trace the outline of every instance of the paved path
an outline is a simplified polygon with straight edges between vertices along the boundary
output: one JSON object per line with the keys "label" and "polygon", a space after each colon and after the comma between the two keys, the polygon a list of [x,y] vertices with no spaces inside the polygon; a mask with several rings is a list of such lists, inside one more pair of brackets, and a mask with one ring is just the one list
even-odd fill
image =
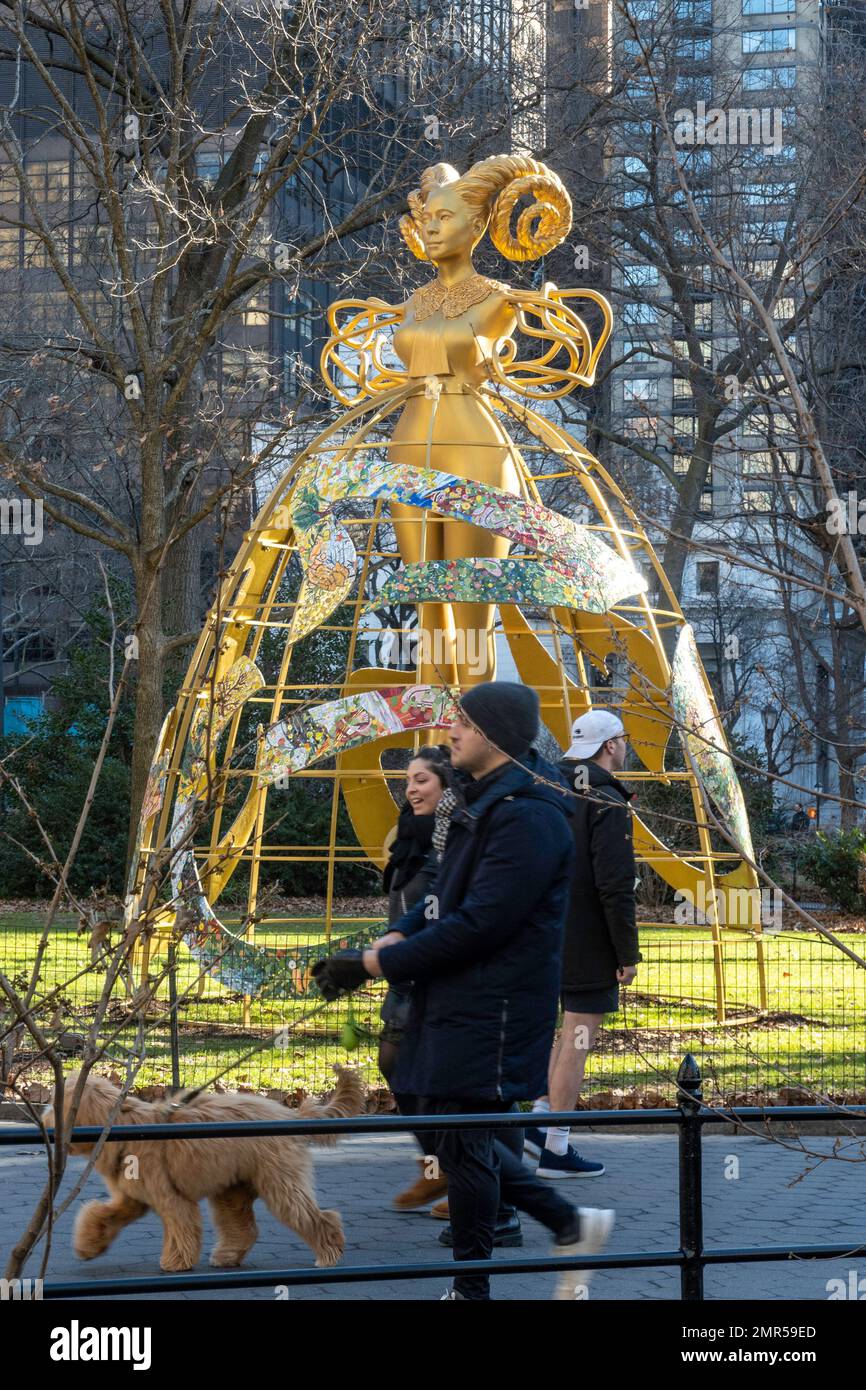
{"label": "paved path", "polygon": [[[866,1239],[863,1217],[866,1140],[811,1139],[811,1148],[829,1156],[838,1141],[855,1162],[825,1161],[792,1187],[792,1181],[815,1161],[754,1137],[707,1137],[704,1142],[705,1237],[706,1246],[836,1242],[850,1238],[852,1246]],[[359,1136],[317,1153],[317,1186],[321,1205],[341,1210],[347,1233],[346,1264],[366,1264],[433,1260],[444,1254],[436,1239],[442,1225],[423,1212],[399,1216],[390,1209],[390,1199],[414,1174],[412,1139]],[[666,1136],[584,1136],[579,1147],[588,1157],[604,1160],[608,1170],[601,1178],[559,1184],[579,1204],[617,1207],[617,1224],[610,1247],[611,1252],[677,1248],[677,1139]],[[848,1280],[851,1268],[866,1282],[866,1258],[822,1262],[810,1261],[716,1267],[706,1272],[708,1298],[826,1300],[829,1278]],[[161,1234],[158,1219],[151,1214],[125,1231],[107,1255],[87,1266],[76,1260],[69,1245],[74,1210],[64,1215],[55,1234],[48,1275],[55,1279],[101,1278],[157,1274]],[[45,1161],[38,1147],[0,1148],[0,1254],[3,1258],[20,1230],[44,1179]],[[590,1295],[593,1300],[678,1299],[679,1272],[661,1269],[611,1271],[594,1275]],[[444,1291],[444,1279],[292,1288],[290,1299],[435,1299]],[[312,1255],[298,1238],[280,1226],[259,1202],[256,1213],[262,1235],[247,1261],[249,1268],[312,1267]],[[493,1281],[494,1298],[508,1300],[549,1299],[553,1275],[505,1275]],[[549,1253],[548,1233],[526,1218],[524,1250],[501,1252],[506,1255]],[[232,1290],[219,1294],[170,1294],[170,1298],[274,1299],[272,1289]],[[102,1196],[102,1183],[92,1174],[85,1197]],[[207,1214],[203,1271],[213,1235]],[[83,1159],[71,1159],[67,1180],[83,1168]]]}

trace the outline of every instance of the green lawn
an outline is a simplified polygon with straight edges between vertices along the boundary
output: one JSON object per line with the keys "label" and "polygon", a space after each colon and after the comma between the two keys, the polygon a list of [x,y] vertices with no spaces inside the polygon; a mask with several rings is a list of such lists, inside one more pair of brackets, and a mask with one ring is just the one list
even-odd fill
{"label": "green lawn", "polygon": [[[590,1057],[586,1095],[611,1088],[657,1090],[670,1099],[677,1066],[687,1050],[695,1054],[705,1076],[707,1098],[798,1084],[835,1095],[866,1092],[866,973],[815,934],[792,933],[764,938],[768,1010],[759,1020],[759,978],[756,942],[734,933],[725,934],[725,991],[732,1025],[717,1026],[713,953],[708,934],[697,930],[653,928],[641,930],[642,963],[636,986],[625,993],[623,1009],[606,1021],[602,1044]],[[371,1084],[381,1084],[375,1062],[379,1012],[384,986],[377,983],[348,1001],[323,1007],[320,998],[254,999],[245,1007],[244,1000],[208,977],[199,988],[198,968],[182,946],[177,961],[180,1076],[183,1085],[199,1084],[226,1070],[226,1084],[316,1092],[329,1088],[332,1063],[349,1059],[361,1064]],[[41,974],[40,1001],[59,988],[40,1008],[38,1016],[51,1037],[61,1028],[82,1033],[92,1019],[105,974],[91,968],[88,946],[70,917],[56,922]],[[0,915],[0,970],[19,982],[34,957],[43,918],[36,911]],[[171,1081],[171,1056],[167,983],[160,991],[160,1006],[146,1024],[145,1059],[139,1074],[141,1084]],[[109,1040],[107,1054],[117,1066],[137,1044],[136,1026],[126,1019],[126,991],[119,981],[101,1037]],[[257,930],[256,943],[297,949],[325,942],[320,923],[308,921]],[[351,1013],[361,1035],[360,1047],[348,1053],[339,1036]],[[382,924],[375,919],[357,918],[359,940],[377,935]],[[863,955],[866,937],[852,934],[851,946]]]}

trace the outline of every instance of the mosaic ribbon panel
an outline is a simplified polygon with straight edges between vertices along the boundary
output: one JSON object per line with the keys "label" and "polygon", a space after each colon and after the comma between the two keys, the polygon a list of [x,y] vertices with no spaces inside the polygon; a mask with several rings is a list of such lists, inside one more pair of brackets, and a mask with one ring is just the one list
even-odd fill
{"label": "mosaic ribbon panel", "polygon": [[672,665],[671,698],[683,745],[703,786],[718,807],[739,850],[749,859],[754,859],[754,852],[743,794],[719,719],[712,706],[705,686],[700,658],[691,626],[686,624],[680,632]]}
{"label": "mosaic ribbon panel", "polygon": [[645,592],[648,584],[632,564],[618,554],[594,532],[549,509],[499,489],[442,472],[371,459],[359,464],[355,458],[313,459],[299,478],[291,509],[305,572],[289,636],[294,640],[312,630],[349,595],[357,568],[357,555],[347,529],[328,517],[329,509],[346,498],[383,499],[430,510],[487,529],[540,553],[538,557],[512,558],[497,573],[471,568],[487,562],[424,562],[401,569],[386,586],[388,602],[418,602],[428,598],[559,604],[601,613],[626,597]]}
{"label": "mosaic ribbon panel", "polygon": [[[190,842],[197,812],[202,809],[208,782],[196,771],[196,764],[203,768],[201,738],[208,725],[208,711],[203,709],[196,740],[189,739],[188,767],[181,779],[170,835],[171,847],[177,851],[172,859],[172,884],[183,929],[182,938],[200,967],[230,989],[253,995],[266,991],[275,997],[303,994],[308,980],[308,965],[321,955],[321,944],[293,951],[256,946],[231,932],[216,917],[205,894]],[[269,785],[329,756],[397,732],[449,726],[457,710],[449,691],[430,685],[387,687],[330,701],[313,709],[300,712],[267,728],[258,743],[254,777]],[[220,715],[211,719],[211,728],[224,726],[245,700],[244,691],[259,689],[262,674],[244,658],[232,667],[220,689]]]}

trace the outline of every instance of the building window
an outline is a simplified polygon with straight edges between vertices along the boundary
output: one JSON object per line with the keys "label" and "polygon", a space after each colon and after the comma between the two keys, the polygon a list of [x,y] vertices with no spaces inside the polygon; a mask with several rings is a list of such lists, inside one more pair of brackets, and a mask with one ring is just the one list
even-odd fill
{"label": "building window", "polygon": [[630,290],[658,286],[659,272],[657,267],[647,264],[625,265],[622,274],[624,287]]}
{"label": "building window", "polygon": [[647,74],[641,74],[629,78],[624,85],[623,92],[628,99],[639,100],[653,96],[653,85],[651,76]]}
{"label": "building window", "polygon": [[788,222],[780,220],[758,222],[746,222],[742,223],[743,242],[750,246],[753,255],[757,253],[759,246],[775,245],[784,243]]}
{"label": "building window", "polygon": [[712,41],[710,37],[695,37],[681,38],[677,40],[675,47],[676,56],[682,61],[700,62],[708,60],[712,53]]}
{"label": "building window", "polygon": [[697,76],[679,77],[675,84],[675,98],[684,102],[703,100],[708,101],[712,100],[712,76],[707,74]]}
{"label": "building window", "polygon": [[624,338],[622,344],[623,355],[627,357],[627,364],[636,364],[651,363],[656,360],[651,349],[651,344],[636,339]]}
{"label": "building window", "polygon": [[780,13],[793,12],[796,8],[796,0],[743,0],[742,11],[744,15]]}
{"label": "building window", "polygon": [[41,203],[62,203],[68,200],[70,185],[70,177],[68,160],[29,161],[26,168],[27,181],[37,201]]}
{"label": "building window", "polygon": [[797,70],[795,65],[780,65],[776,67],[754,67],[745,69],[742,75],[742,83],[744,90],[751,90],[790,89],[796,85],[796,78]]}
{"label": "building window", "polygon": [[624,326],[652,325],[656,324],[657,311],[654,305],[631,301],[623,305],[623,322]]}
{"label": "building window", "polygon": [[[685,339],[674,338],[671,345],[675,359],[682,363],[687,363],[691,361],[689,344]],[[710,365],[712,349],[710,342],[703,339],[698,339],[695,344],[699,356],[704,365]]]}
{"label": "building window", "polygon": [[693,415],[683,415],[675,414],[672,418],[672,423],[675,436],[680,440],[693,444],[696,438],[697,428],[697,417]]}
{"label": "building window", "polygon": [[18,670],[32,664],[42,664],[55,660],[55,645],[52,634],[41,628],[34,628],[22,624],[17,627],[6,629],[3,635],[3,654],[4,660],[12,663],[14,669]]}
{"label": "building window", "polygon": [[8,204],[12,203],[19,204],[20,187],[16,173],[12,167],[4,164],[0,166],[0,203]]}
{"label": "building window", "polygon": [[742,453],[742,473],[749,475],[766,474],[772,472],[772,458],[769,450],[749,450]]}
{"label": "building window", "polygon": [[624,383],[624,402],[626,406],[657,401],[658,389],[658,382],[656,378],[636,378],[626,379]]}
{"label": "building window", "polygon": [[742,50],[743,54],[759,52],[773,52],[794,50],[796,45],[796,31],[792,28],[773,28],[773,29],[745,31],[742,35]]}
{"label": "building window", "polygon": [[20,257],[20,237],[19,228],[0,227],[0,269],[18,269]]}
{"label": "building window", "polygon": [[774,162],[791,161],[795,159],[797,152],[795,145],[782,145],[778,149],[771,145],[756,145],[751,148],[743,151],[742,167],[762,171],[773,171]]}
{"label": "building window", "polygon": [[623,122],[621,129],[624,139],[644,142],[651,139],[655,125],[651,119],[647,120]]}
{"label": "building window", "polygon": [[657,434],[658,418],[654,416],[639,415],[625,418],[623,425],[623,429],[626,436],[638,440],[643,444],[653,447],[657,445]]}
{"label": "building window", "polygon": [[264,290],[251,297],[246,303],[242,315],[244,327],[256,327],[267,326],[270,320],[269,305],[269,291]]}
{"label": "building window", "polygon": [[765,489],[746,488],[743,493],[744,511],[752,513],[761,512],[768,513],[771,509],[771,494]]}
{"label": "building window", "polygon": [[697,580],[697,592],[703,594],[719,594],[719,561],[711,562],[698,562],[696,566]]}
{"label": "building window", "polygon": [[760,181],[744,184],[741,189],[741,194],[745,202],[751,205],[793,201],[797,190],[796,182],[792,180],[782,181]]}
{"label": "building window", "polygon": [[712,0],[675,0],[675,16],[678,21],[699,24],[712,24]]}

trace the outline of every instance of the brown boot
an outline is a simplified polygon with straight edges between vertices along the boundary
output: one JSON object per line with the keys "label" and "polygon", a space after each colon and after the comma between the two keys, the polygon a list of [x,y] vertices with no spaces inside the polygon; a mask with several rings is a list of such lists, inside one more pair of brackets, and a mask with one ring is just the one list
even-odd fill
{"label": "brown boot", "polygon": [[450,1213],[447,1195],[443,1200],[437,1202],[430,1208],[430,1215],[441,1220],[450,1220]]}
{"label": "brown boot", "polygon": [[420,1167],[419,1176],[411,1186],[396,1196],[393,1200],[393,1207],[399,1211],[409,1211],[426,1205],[447,1191],[447,1181],[444,1177],[434,1178],[425,1177],[427,1159],[421,1158],[417,1160]]}

